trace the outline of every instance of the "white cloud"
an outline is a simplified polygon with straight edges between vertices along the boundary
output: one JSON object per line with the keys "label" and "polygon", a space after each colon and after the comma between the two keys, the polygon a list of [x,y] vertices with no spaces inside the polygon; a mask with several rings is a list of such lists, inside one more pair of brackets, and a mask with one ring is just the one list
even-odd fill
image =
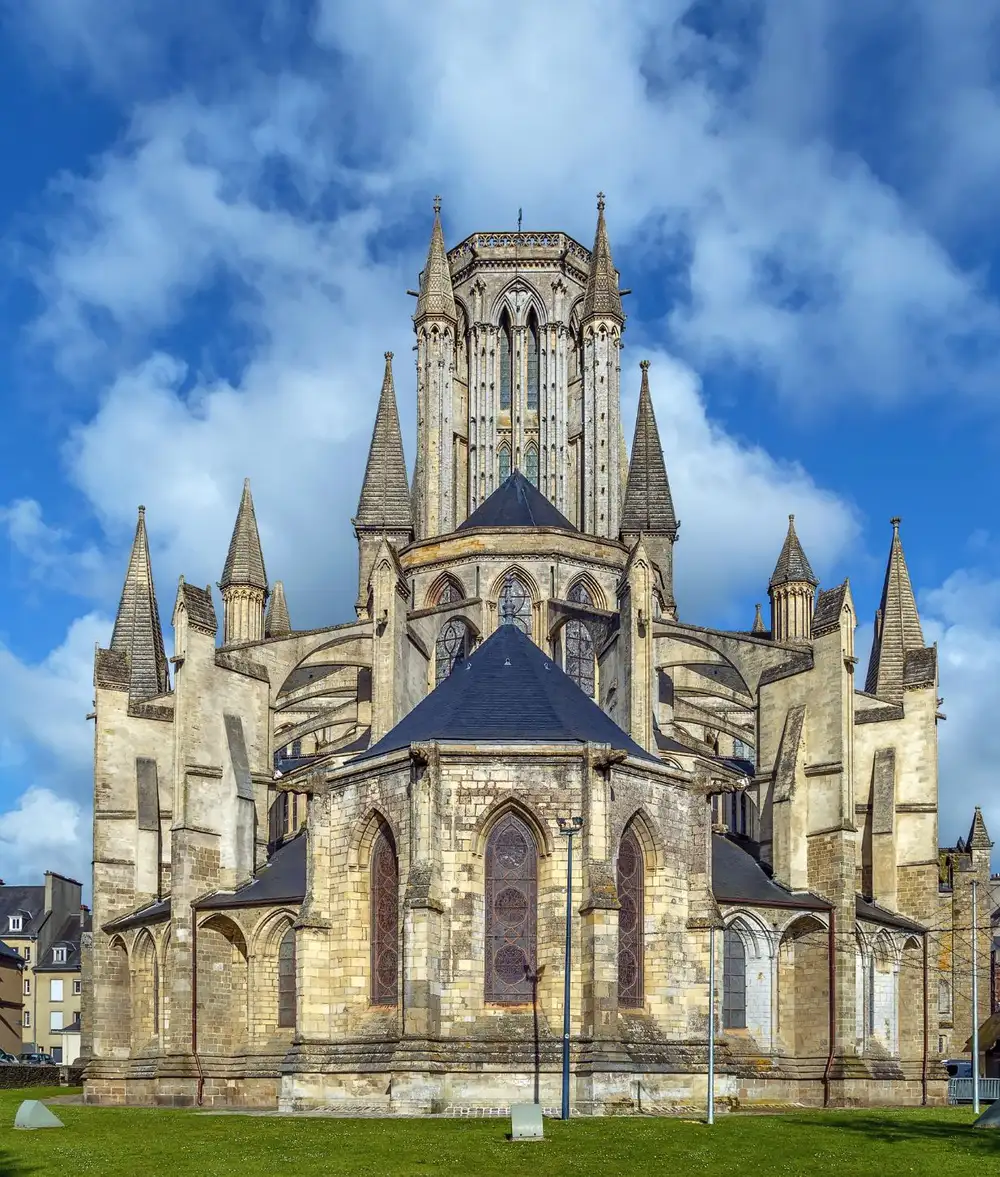
{"label": "white cloud", "polygon": [[75,878],[90,890],[89,849],[89,830],[85,822],[85,811],[79,804],[44,787],[31,787],[19,797],[15,808],[0,814],[0,851],[4,864],[4,882],[38,882],[46,870],[51,870]]}

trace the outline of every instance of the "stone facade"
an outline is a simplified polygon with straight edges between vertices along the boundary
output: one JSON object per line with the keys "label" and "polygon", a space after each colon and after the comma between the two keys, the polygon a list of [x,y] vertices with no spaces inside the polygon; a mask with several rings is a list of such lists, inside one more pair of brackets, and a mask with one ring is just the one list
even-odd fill
{"label": "stone facade", "polygon": [[[223,644],[211,591],[180,583],[174,611],[173,684],[167,681],[142,514],[112,645],[95,660],[94,933],[85,946],[94,983],[82,1017],[88,1101],[417,1112],[558,1103],[568,843],[558,819],[581,816],[573,874],[571,1006],[572,1103],[579,1113],[662,1110],[704,1101],[709,1020],[715,1025],[720,1099],[838,1105],[943,1100],[943,1057],[966,1032],[971,877],[988,880],[990,842],[978,815],[967,844],[938,854],[937,658],[923,643],[896,522],[865,689],[855,681],[855,606],[848,583],[820,592],[791,521],[771,582],[772,626],[728,633],[696,625],[676,610],[672,580],[677,525],[645,367],[630,465],[620,429],[619,351],[625,323],[601,200],[593,250],[560,233],[478,233],[447,252],[438,206],[416,306],[418,453],[410,495],[389,354],[357,517],[359,579],[355,620],[320,630],[295,631],[282,587],[271,599],[248,485],[223,574]],[[420,709],[482,678],[506,625],[517,627],[543,655],[535,677],[570,675],[574,701],[549,708],[547,722],[582,716],[583,727],[534,733],[543,708],[507,729],[482,701]],[[504,855],[514,845],[531,870],[504,887]],[[418,715],[438,717],[420,739],[394,739]],[[988,976],[990,904],[983,886],[982,952]],[[715,936],[717,993],[708,994],[710,940]]]}

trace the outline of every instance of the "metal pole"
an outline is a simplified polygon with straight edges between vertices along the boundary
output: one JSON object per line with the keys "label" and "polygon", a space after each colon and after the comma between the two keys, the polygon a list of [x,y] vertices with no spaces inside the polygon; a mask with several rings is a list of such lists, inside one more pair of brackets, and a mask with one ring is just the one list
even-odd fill
{"label": "metal pole", "polygon": [[973,1111],[977,1116],[980,1111],[979,1060],[978,995],[977,940],[977,902],[978,880],[972,879],[972,885],[972,1014],[972,1040],[973,1098]]}
{"label": "metal pole", "polygon": [[715,925],[710,927],[709,948],[710,953],[709,968],[709,1007],[708,1030],[708,1082],[707,1105],[707,1124],[714,1125],[714,1086],[715,1052],[714,1042],[715,1018]]}
{"label": "metal pole", "polygon": [[562,1097],[561,1118],[567,1121],[570,1117],[570,1013],[571,989],[572,890],[573,837],[583,826],[583,817],[557,818],[560,832],[567,836],[567,852],[566,920],[564,962],[564,994],[562,1060]]}

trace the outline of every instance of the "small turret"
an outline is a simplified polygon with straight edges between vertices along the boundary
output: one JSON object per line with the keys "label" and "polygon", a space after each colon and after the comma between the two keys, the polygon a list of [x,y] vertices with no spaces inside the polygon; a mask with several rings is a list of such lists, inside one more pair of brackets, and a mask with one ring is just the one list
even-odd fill
{"label": "small turret", "polygon": [[619,325],[623,324],[625,317],[623,312],[617,272],[613,262],[604,213],[605,207],[605,197],[601,192],[598,196],[598,219],[584,299],[581,318],[606,317],[616,320]]}
{"label": "small turret", "polygon": [[788,531],[776,565],[770,580],[768,591],[771,602],[771,632],[775,641],[808,641],[811,637],[812,619],[814,607],[815,591],[819,583],[803,550],[795,529],[794,515],[789,515]]}
{"label": "small turret", "polygon": [[240,505],[219,587],[221,591],[224,605],[224,644],[261,640],[264,635],[264,613],[268,592],[267,580],[249,479],[244,484]]}
{"label": "small turret", "polygon": [[282,580],[277,580],[274,585],[268,606],[265,624],[265,637],[270,638],[284,636],[291,632],[291,628],[289,614]]}
{"label": "small turret", "polygon": [[762,606],[759,602],[755,604],[755,615],[751,632],[754,634],[764,634],[767,632],[762,615]]}
{"label": "small turret", "polygon": [[145,519],[145,507],[139,506],[138,519],[126,576],[114,626],[110,649],[124,659],[127,666],[130,703],[153,698],[169,691],[169,675],[152,573]]}
{"label": "small turret", "polygon": [[890,521],[893,532],[880,605],[876,614],[873,640],[865,686],[865,691],[888,701],[901,704],[907,683],[907,663],[912,661],[911,655],[925,648],[923,634],[899,533],[900,519],[895,517]]}

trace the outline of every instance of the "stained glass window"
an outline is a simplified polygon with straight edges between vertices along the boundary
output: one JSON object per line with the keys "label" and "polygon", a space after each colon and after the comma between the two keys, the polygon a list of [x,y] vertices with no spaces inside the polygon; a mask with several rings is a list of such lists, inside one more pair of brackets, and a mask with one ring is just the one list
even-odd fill
{"label": "stained glass window", "polygon": [[457,602],[463,599],[464,595],[462,590],[455,581],[449,579],[445,583],[437,597],[437,604],[439,605]]}
{"label": "stained glass window", "polygon": [[371,862],[371,997],[373,1005],[397,1005],[398,980],[398,866],[393,842],[387,830],[382,829],[375,840]]}
{"label": "stained glass window", "polygon": [[512,333],[510,319],[506,311],[501,318],[498,342],[499,349],[500,409],[509,411],[511,407],[512,369]]}
{"label": "stained glass window", "polygon": [[[593,638],[586,623],[577,619],[571,619],[565,625],[565,671],[590,698],[594,696],[596,683],[595,664],[595,648]],[[591,595],[583,584],[578,582],[570,590],[568,599],[573,603],[592,606],[593,602]]]}
{"label": "stained glass window", "polygon": [[499,596],[499,624],[516,624],[526,635],[531,636],[531,594],[522,579],[511,573],[505,580]]}
{"label": "stained glass window", "polygon": [[630,826],[622,836],[617,859],[617,887],[619,900],[618,987],[619,1004],[626,1008],[642,1007],[643,1001],[643,952],[644,866],[641,846],[634,830]]}
{"label": "stained glass window", "polygon": [[722,1025],[724,1029],[746,1029],[746,952],[744,943],[739,933],[727,928],[724,932]]}
{"label": "stained glass window", "polygon": [[485,996],[487,1001],[511,1004],[522,1004],[532,1001],[536,951],[537,847],[530,828],[516,814],[507,814],[499,821],[488,838],[486,850],[486,883]]}
{"label": "stained glass window", "polygon": [[504,483],[511,473],[511,452],[508,445],[504,444],[500,446],[498,453],[499,471],[499,481]]}
{"label": "stained glass window", "polygon": [[525,456],[525,474],[528,480],[534,485],[538,486],[539,466],[539,460],[537,447],[533,444],[529,444],[526,449]]}
{"label": "stained glass window", "polygon": [[278,1019],[277,1023],[279,1027],[294,1027],[296,1008],[296,973],[295,934],[294,929],[289,928],[280,941],[278,955]]}
{"label": "stained glass window", "polygon": [[457,664],[467,656],[471,648],[470,634],[467,624],[459,619],[451,619],[441,629],[435,647],[435,685],[439,684],[451,674]]}
{"label": "stained glass window", "polygon": [[538,322],[533,310],[529,315],[527,327],[527,388],[526,393],[527,407],[528,411],[537,411],[539,406],[539,337]]}

